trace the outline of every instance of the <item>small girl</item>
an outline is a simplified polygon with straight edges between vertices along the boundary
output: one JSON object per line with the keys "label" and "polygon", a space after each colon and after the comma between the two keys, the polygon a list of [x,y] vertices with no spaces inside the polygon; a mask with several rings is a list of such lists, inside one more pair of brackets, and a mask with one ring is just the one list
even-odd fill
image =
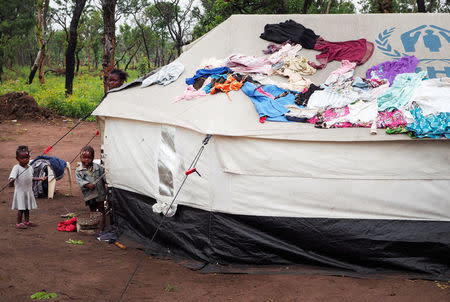
{"label": "small girl", "polygon": [[[32,180],[40,180],[44,181],[47,177],[33,177],[33,169],[29,164],[30,152],[27,146],[19,146],[16,151],[16,158],[19,163],[14,166],[9,177],[9,185],[11,186],[15,185],[14,195],[12,205],[12,210],[18,210],[16,229],[25,229],[36,225],[29,221],[29,209],[37,209],[37,206],[32,188]],[[24,223],[21,222],[24,215]]]}

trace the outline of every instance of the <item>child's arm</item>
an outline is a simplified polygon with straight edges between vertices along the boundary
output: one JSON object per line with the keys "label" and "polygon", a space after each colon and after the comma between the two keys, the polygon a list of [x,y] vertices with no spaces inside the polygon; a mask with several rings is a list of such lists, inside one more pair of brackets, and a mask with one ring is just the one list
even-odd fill
{"label": "child's arm", "polygon": [[81,172],[77,170],[75,174],[77,183],[78,184],[80,188],[86,188],[92,190],[95,188],[95,185],[90,183],[85,179],[83,177],[82,172]]}
{"label": "child's arm", "polygon": [[47,178],[47,176],[43,176],[45,177],[33,177],[33,179],[31,180],[36,181],[45,181]]}
{"label": "child's arm", "polygon": [[9,176],[9,183],[8,183],[10,187],[13,187],[14,186],[15,180],[18,175],[18,170],[17,166],[18,165],[14,166]]}

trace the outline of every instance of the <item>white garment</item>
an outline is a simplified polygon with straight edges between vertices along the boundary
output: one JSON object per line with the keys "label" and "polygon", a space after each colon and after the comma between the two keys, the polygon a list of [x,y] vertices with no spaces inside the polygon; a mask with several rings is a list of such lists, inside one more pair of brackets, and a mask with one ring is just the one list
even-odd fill
{"label": "white garment", "polygon": [[202,59],[198,69],[211,69],[215,68],[222,67],[226,66],[226,59],[218,59],[214,57],[210,57],[212,58],[208,58]]}
{"label": "white garment", "polygon": [[307,108],[314,109],[320,109],[325,110],[331,108],[340,108],[348,105],[358,100],[365,100],[370,101],[374,100],[374,98],[369,91],[365,91],[360,89],[355,89],[349,88],[346,90],[338,92],[332,89],[328,88],[324,90],[318,90],[313,93],[309,99],[307,106]]}
{"label": "white garment", "polygon": [[341,117],[336,118],[326,122],[326,127],[330,127],[337,123],[348,122],[355,124],[369,124],[375,122],[375,124],[378,114],[378,108],[377,101],[367,101],[369,102],[361,101],[356,102],[356,103],[348,105],[349,114]]}
{"label": "white garment", "polygon": [[450,77],[445,77],[443,78],[439,78],[427,80],[422,81],[419,86],[415,90],[412,98],[412,102],[416,102],[421,108],[424,116],[441,112],[450,112]]}
{"label": "white garment", "polygon": [[27,210],[36,209],[37,207],[36,201],[33,192],[32,187],[33,171],[33,167],[24,168],[18,164],[13,167],[8,180],[15,179],[14,185],[15,187],[13,200],[12,205],[12,210]]}
{"label": "white garment", "polygon": [[161,68],[159,71],[145,79],[143,81],[141,85],[141,89],[154,84],[158,84],[166,86],[176,80],[181,74],[184,70],[184,65],[177,61],[175,61]]}
{"label": "white garment", "polygon": [[153,212],[155,213],[162,214],[168,217],[171,217],[175,215],[177,208],[177,204],[175,203],[170,207],[169,208],[170,204],[169,202],[165,202],[158,200],[157,199],[157,203],[155,203],[152,207]]}
{"label": "white garment", "polygon": [[287,44],[281,47],[281,49],[274,53],[269,57],[271,62],[277,62],[284,58],[294,58],[297,54],[302,48],[303,47],[299,44],[292,46],[291,44]]}
{"label": "white garment", "polygon": [[299,107],[296,105],[286,105],[285,107],[290,111],[284,115],[288,116],[302,118],[308,118],[308,119],[312,118],[319,113],[319,110],[315,109],[311,109]]}

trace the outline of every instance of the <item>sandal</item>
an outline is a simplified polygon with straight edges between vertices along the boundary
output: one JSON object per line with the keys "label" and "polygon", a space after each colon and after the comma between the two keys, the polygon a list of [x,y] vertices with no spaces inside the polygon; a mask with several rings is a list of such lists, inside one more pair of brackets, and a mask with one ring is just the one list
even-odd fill
{"label": "sandal", "polygon": [[19,229],[27,229],[27,226],[23,223],[18,223],[20,224],[16,224],[16,228]]}
{"label": "sandal", "polygon": [[26,227],[35,227],[39,225],[31,222],[26,222],[24,223]]}

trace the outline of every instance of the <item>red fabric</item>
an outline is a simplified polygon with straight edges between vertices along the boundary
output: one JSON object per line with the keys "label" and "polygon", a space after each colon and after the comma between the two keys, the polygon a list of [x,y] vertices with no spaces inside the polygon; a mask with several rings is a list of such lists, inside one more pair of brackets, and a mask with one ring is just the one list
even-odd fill
{"label": "red fabric", "polygon": [[369,42],[365,39],[354,40],[342,42],[330,42],[323,39],[319,38],[316,42],[314,49],[322,52],[315,57],[320,64],[318,65],[313,62],[307,62],[316,69],[320,69],[326,67],[327,63],[335,60],[338,61],[347,60],[351,62],[355,62],[359,65],[364,63],[372,56],[374,49],[373,43]]}
{"label": "red fabric", "polygon": [[261,116],[259,120],[260,122],[261,123],[265,123],[265,122],[267,118],[267,116],[262,116],[262,118]]}
{"label": "red fabric", "polygon": [[58,223],[57,230],[60,231],[72,232],[76,231],[76,221],[77,221],[76,217],[74,217],[72,218]]}

